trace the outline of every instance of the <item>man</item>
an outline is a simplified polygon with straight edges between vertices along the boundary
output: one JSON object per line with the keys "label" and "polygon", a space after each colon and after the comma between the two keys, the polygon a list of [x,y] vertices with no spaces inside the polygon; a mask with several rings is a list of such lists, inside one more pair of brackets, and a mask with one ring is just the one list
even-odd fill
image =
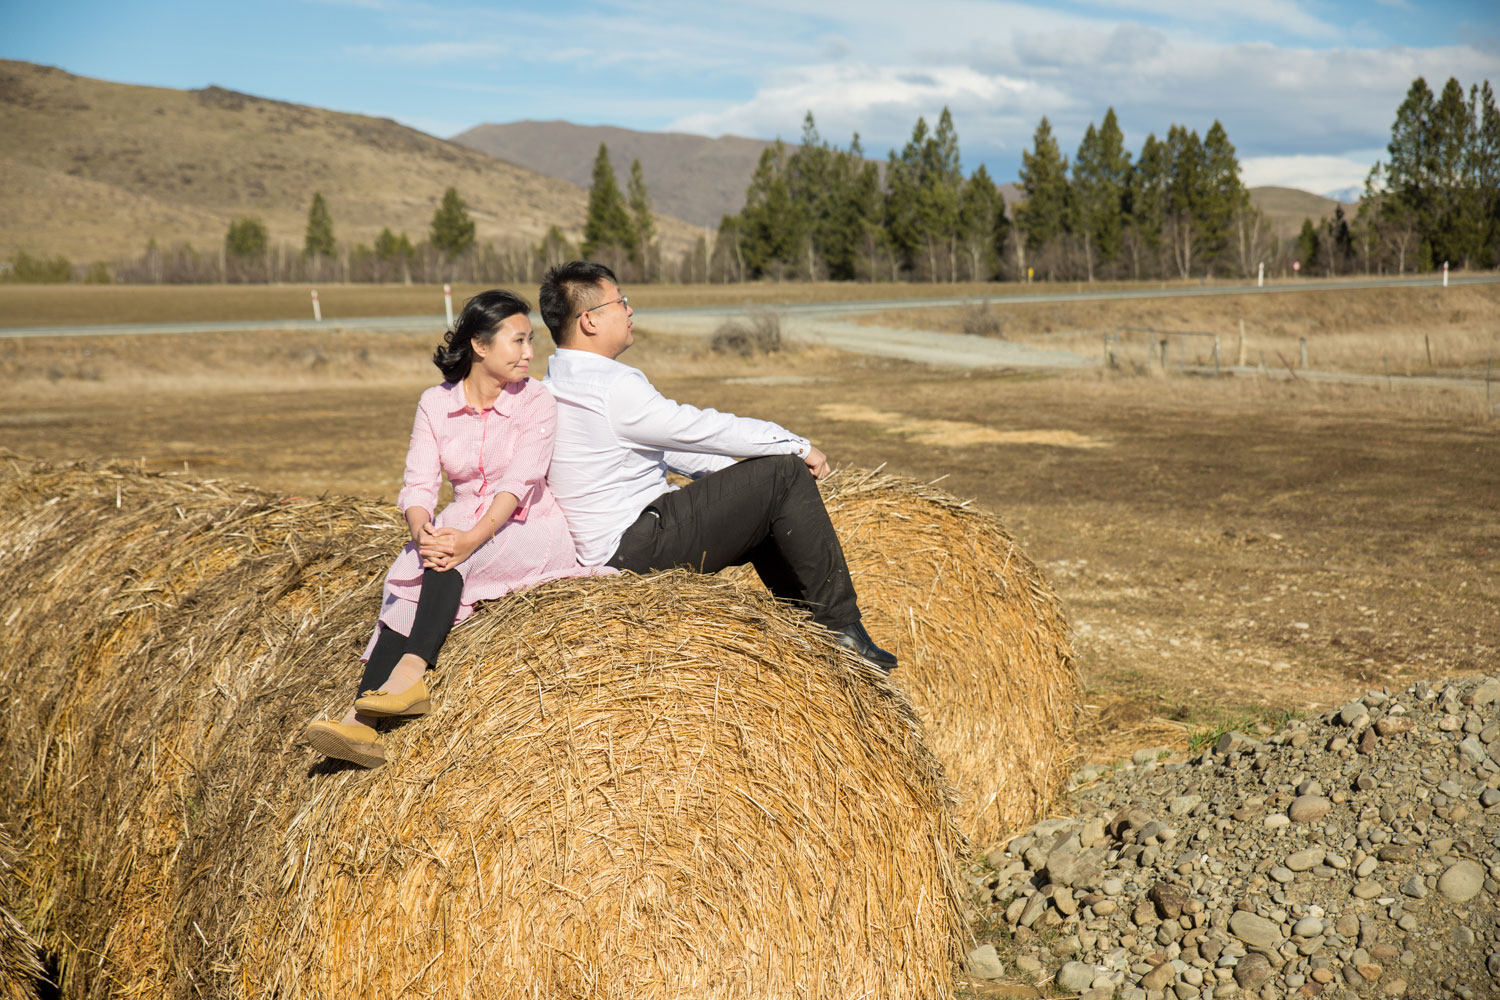
{"label": "man", "polygon": [[[557,347],[544,382],[558,402],[556,440],[547,482],[566,513],[580,562],[642,573],[681,566],[707,573],[750,561],[772,594],[806,609],[846,647],[884,673],[896,667],[896,657],[875,644],[864,629],[844,555],[815,483],[830,471],[826,457],[805,439],[775,424],[680,404],[661,396],[640,371],[615,360],[633,344],[633,313],[610,268],[575,260],[547,271],[540,289],[540,311]],[[669,468],[694,480],[680,490],[667,484]]]}

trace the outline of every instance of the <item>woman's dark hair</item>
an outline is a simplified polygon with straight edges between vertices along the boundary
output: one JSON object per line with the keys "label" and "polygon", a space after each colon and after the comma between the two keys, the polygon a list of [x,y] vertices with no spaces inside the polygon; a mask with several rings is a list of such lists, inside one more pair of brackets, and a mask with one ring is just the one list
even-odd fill
{"label": "woman's dark hair", "polygon": [[530,303],[510,291],[494,289],[479,293],[466,302],[452,330],[445,332],[443,342],[435,350],[433,360],[447,382],[460,382],[469,374],[474,358],[472,343],[489,344],[499,326],[511,316],[530,314]]}

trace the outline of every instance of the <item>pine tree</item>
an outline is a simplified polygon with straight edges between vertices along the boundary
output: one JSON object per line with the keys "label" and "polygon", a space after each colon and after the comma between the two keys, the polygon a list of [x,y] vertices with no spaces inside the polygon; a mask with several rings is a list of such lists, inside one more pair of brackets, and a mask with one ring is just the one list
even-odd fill
{"label": "pine tree", "polygon": [[1099,129],[1090,124],[1080,145],[1073,166],[1073,188],[1078,233],[1082,240],[1088,279],[1093,281],[1096,258],[1100,265],[1109,265],[1120,254],[1123,224],[1122,208],[1130,175],[1130,155],[1124,150],[1123,137],[1113,108],[1109,108]]}
{"label": "pine tree", "polygon": [[1203,174],[1201,188],[1202,202],[1197,212],[1204,245],[1204,256],[1215,261],[1230,262],[1232,240],[1236,218],[1249,204],[1249,196],[1240,179],[1240,169],[1235,150],[1220,122],[1216,119],[1203,140]]}
{"label": "pine tree", "polygon": [[965,255],[969,279],[977,281],[990,280],[996,271],[997,247],[1003,246],[1003,235],[997,244],[997,236],[1005,227],[1003,198],[982,163],[965,184],[961,196],[957,224],[960,246]]}
{"label": "pine tree", "polygon": [[1185,126],[1172,125],[1169,129],[1166,148],[1170,179],[1167,186],[1167,210],[1164,230],[1178,275],[1184,279],[1191,276],[1205,233],[1204,211],[1208,201],[1207,176],[1203,145],[1195,130],[1190,132]]}
{"label": "pine tree", "polygon": [[949,280],[956,280],[960,208],[963,186],[958,139],[950,111],[945,105],[941,112],[937,128],[921,149],[918,197],[921,239],[925,250],[929,280],[937,281],[945,261]]}
{"label": "pine tree", "polygon": [[445,191],[441,204],[435,212],[431,222],[430,240],[433,247],[441,251],[451,260],[470,248],[475,242],[475,224],[468,214],[467,207],[454,188],[450,187]]}
{"label": "pine tree", "polygon": [[1481,86],[1471,87],[1471,106],[1475,127],[1471,153],[1473,164],[1471,170],[1473,181],[1480,195],[1481,231],[1479,243],[1480,266],[1491,269],[1500,264],[1500,114],[1490,82],[1486,80]]}
{"label": "pine tree", "polygon": [[1048,120],[1044,115],[1035,133],[1032,152],[1023,151],[1020,175],[1025,200],[1017,207],[1018,225],[1023,232],[1027,249],[1034,255],[1041,255],[1046,249],[1045,266],[1050,275],[1057,267],[1055,256],[1062,238],[1072,230],[1071,193],[1067,179],[1067,161],[1062,157]]}
{"label": "pine tree", "polygon": [[1131,174],[1126,196],[1127,204],[1127,222],[1124,241],[1131,260],[1132,276],[1137,278],[1158,272],[1168,209],[1168,188],[1171,181],[1167,147],[1152,134],[1148,134]]}
{"label": "pine tree", "polygon": [[1450,260],[1454,266],[1466,266],[1477,255],[1481,241],[1481,196],[1472,176],[1475,122],[1457,78],[1449,78],[1435,104],[1432,117],[1433,201],[1427,239],[1432,248],[1434,264]]}
{"label": "pine tree", "polygon": [[337,253],[331,217],[326,204],[320,192],[315,192],[310,206],[305,233],[304,256],[309,257],[317,256],[332,257]]}
{"label": "pine tree", "polygon": [[606,145],[601,143],[595,160],[581,251],[585,257],[594,257],[612,249],[634,260],[638,246],[635,227],[625,200],[620,191],[609,157]]}
{"label": "pine tree", "polygon": [[251,217],[240,217],[231,222],[226,233],[225,250],[229,256],[244,259],[260,258],[265,254],[268,244],[268,234],[265,226],[260,219]]}
{"label": "pine tree", "polygon": [[779,280],[796,271],[806,233],[805,222],[791,194],[786,171],[787,152],[784,144],[778,141],[763,151],[746,193],[746,204],[740,216],[739,239],[744,262],[750,277],[770,276]]}
{"label": "pine tree", "polygon": [[1297,259],[1301,262],[1301,272],[1311,274],[1315,268],[1322,264],[1321,245],[1318,232],[1312,221],[1305,218],[1298,236],[1296,244]]}
{"label": "pine tree", "polygon": [[635,262],[645,268],[647,280],[655,280],[654,254],[656,229],[650,200],[639,159],[633,159],[628,186],[628,201],[631,212],[636,250]]}

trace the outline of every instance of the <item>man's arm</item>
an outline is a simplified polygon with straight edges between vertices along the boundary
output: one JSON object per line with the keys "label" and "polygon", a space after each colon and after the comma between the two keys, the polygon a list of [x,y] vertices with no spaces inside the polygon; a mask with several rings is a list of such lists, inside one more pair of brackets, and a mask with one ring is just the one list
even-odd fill
{"label": "man's arm", "polygon": [[740,458],[780,454],[796,454],[807,460],[816,451],[807,440],[774,423],[681,404],[664,397],[639,373],[620,379],[611,387],[609,397],[609,417],[613,431],[623,442],[648,446],[672,453],[674,459],[693,465],[682,453]]}

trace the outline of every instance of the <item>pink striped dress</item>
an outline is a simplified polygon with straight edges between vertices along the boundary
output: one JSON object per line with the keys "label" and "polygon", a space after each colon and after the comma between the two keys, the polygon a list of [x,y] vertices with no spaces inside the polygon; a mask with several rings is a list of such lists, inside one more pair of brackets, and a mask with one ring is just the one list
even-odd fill
{"label": "pink striped dress", "polygon": [[[443,473],[453,486],[453,501],[433,518],[437,527],[471,528],[500,491],[510,493],[520,499],[515,514],[457,568],[465,580],[456,622],[470,616],[476,603],[559,578],[613,572],[607,568],[582,566],[577,559],[565,515],[544,481],[552,455],[556,424],[556,402],[539,381],[528,379],[507,385],[493,404],[479,411],[467,402],[462,381],[427,388],[419,401],[406,462],[404,484],[397,501],[402,512],[413,506],[435,511]],[[413,626],[423,571],[416,545],[407,543],[387,575],[379,622],[407,636]],[[369,657],[380,630],[376,627],[362,658]]]}

